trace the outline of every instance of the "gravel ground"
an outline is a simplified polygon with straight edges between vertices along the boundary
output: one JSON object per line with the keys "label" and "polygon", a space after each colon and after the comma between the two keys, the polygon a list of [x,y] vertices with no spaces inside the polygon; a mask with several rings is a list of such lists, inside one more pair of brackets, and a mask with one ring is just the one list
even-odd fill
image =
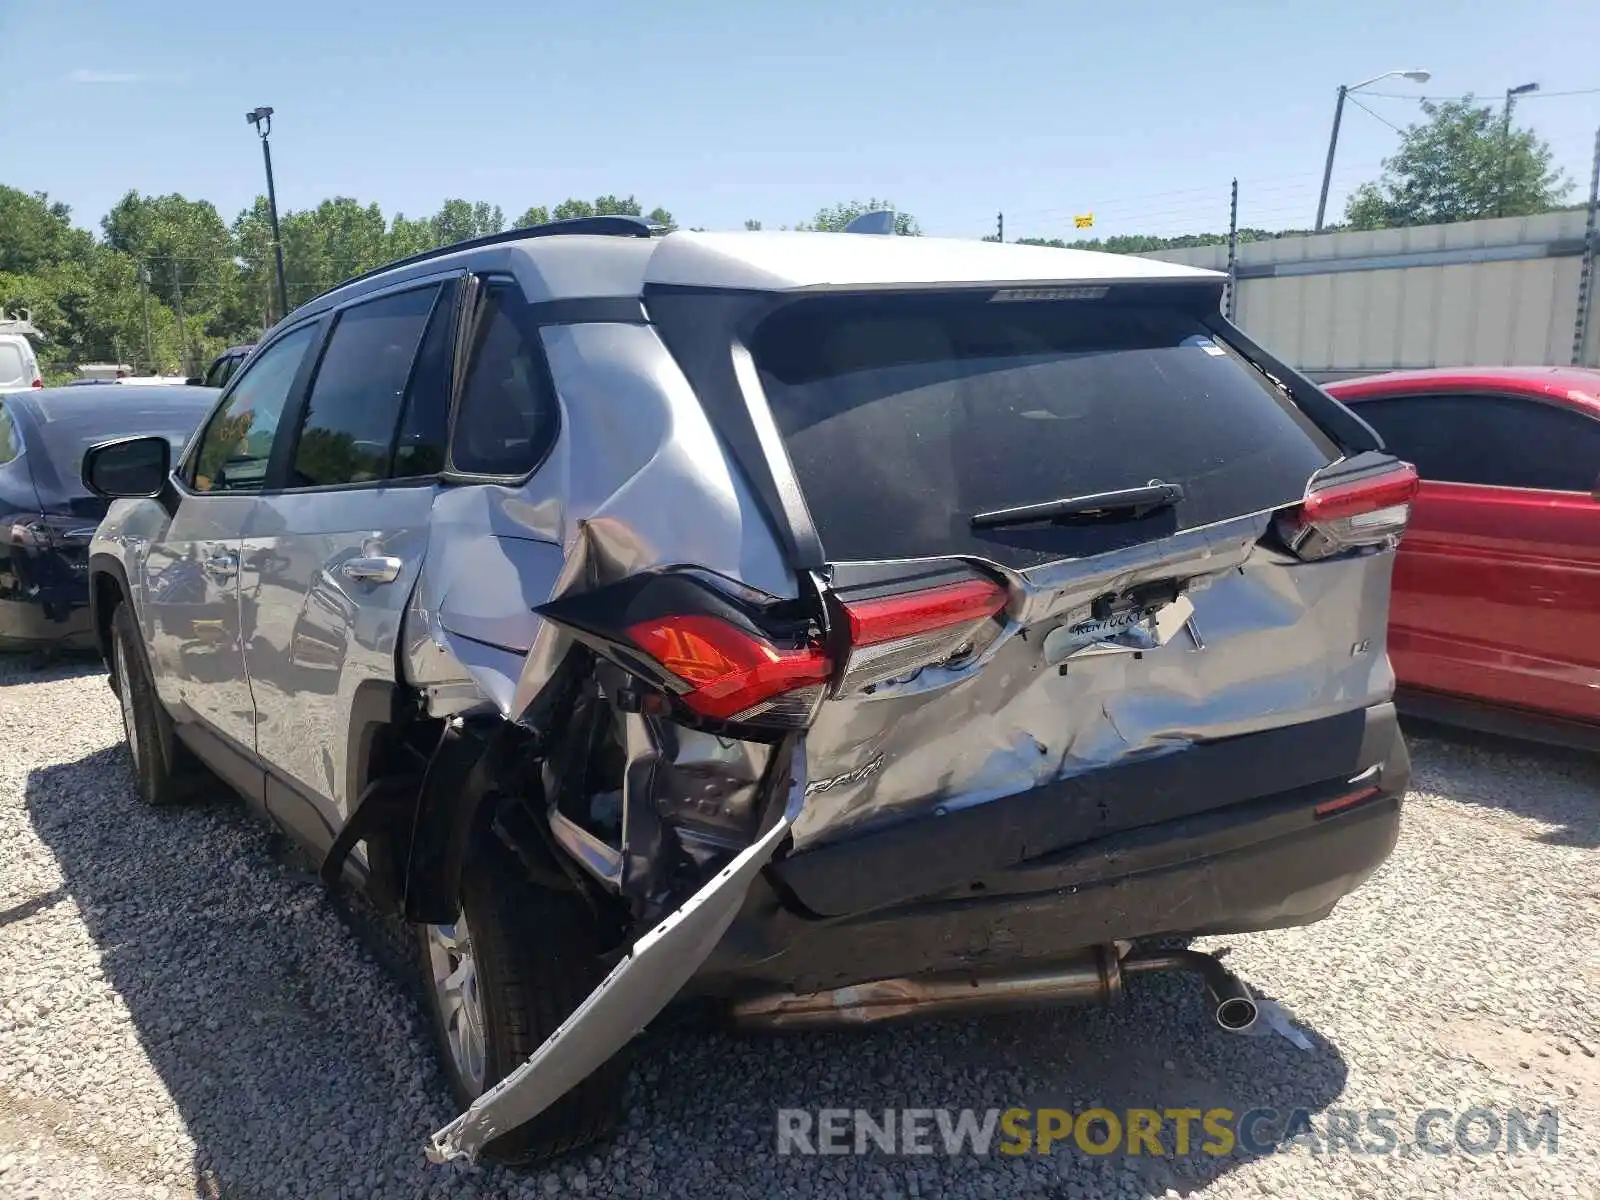
{"label": "gravel ground", "polygon": [[[1233,1038],[1209,1027],[1196,985],[1184,979],[1139,980],[1123,1007],[930,1024],[868,1034],[738,1038],[683,1032],[655,1035],[640,1047],[631,1083],[632,1114],[617,1141],[542,1174],[425,1166],[419,1147],[452,1112],[424,1033],[399,930],[352,900],[328,896],[278,839],[228,802],[160,814],[135,804],[113,699],[100,672],[81,665],[37,669],[0,658],[0,1197],[356,1197],[620,1195],[873,1196],[1600,1196],[1600,760],[1499,744],[1414,736],[1416,784],[1395,858],[1329,920],[1310,929],[1211,941],[1260,992],[1277,1000],[1309,1038],[1310,1050],[1281,1037]],[[775,1151],[778,1107],[1006,1107],[1010,1105],[1308,1109],[1323,1123],[1331,1110],[1394,1109],[1402,1142],[1424,1109],[1560,1110],[1558,1153],[1356,1154],[1297,1144],[1222,1157],[1085,1156],[781,1157]]]}

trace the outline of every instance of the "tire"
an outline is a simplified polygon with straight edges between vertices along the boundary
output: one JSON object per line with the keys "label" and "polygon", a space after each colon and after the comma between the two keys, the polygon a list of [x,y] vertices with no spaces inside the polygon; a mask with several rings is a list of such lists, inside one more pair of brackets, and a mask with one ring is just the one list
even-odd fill
{"label": "tire", "polygon": [[[464,870],[459,899],[476,969],[477,1027],[481,1037],[481,1078],[473,1079],[464,1068],[460,1032],[454,1040],[435,971],[441,941],[462,927],[417,927],[425,997],[443,1068],[458,1105],[463,1108],[523,1063],[604,978],[603,948],[593,926],[592,914],[577,896],[534,886],[525,879],[512,854],[486,837]],[[493,1140],[483,1150],[485,1159],[523,1167],[554,1158],[609,1135],[620,1121],[627,1064],[625,1051],[619,1053],[531,1121]]]}
{"label": "tire", "polygon": [[156,696],[141,637],[130,607],[122,602],[112,613],[112,685],[119,699],[125,733],[140,799],[151,807],[165,807],[193,799],[203,774],[201,766],[175,738],[170,720]]}

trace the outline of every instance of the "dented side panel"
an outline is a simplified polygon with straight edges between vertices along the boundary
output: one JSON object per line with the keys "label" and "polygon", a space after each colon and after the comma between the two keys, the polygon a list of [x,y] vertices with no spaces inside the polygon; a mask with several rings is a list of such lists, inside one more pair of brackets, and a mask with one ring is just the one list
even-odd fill
{"label": "dented side panel", "polygon": [[571,645],[566,635],[531,611],[550,600],[663,566],[693,565],[775,598],[794,598],[798,586],[777,541],[679,368],[650,326],[601,323],[545,328],[542,340],[559,397],[561,430],[550,457],[524,486],[480,486],[442,491],[434,508],[430,557],[407,615],[404,663],[410,683],[438,693],[442,706],[456,703],[469,682],[506,717],[521,720],[536,700]]}

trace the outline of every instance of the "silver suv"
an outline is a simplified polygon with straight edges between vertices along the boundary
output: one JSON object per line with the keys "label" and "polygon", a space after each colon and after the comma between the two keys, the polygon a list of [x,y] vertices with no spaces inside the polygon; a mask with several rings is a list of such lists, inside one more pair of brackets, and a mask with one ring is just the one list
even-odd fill
{"label": "silver suv", "polygon": [[431,1156],[531,1161],[599,1137],[617,1120],[624,1046],[675,998],[708,998],[739,1024],[786,1028],[1006,1005],[1113,999],[1135,973],[1195,971],[1224,1027],[1247,1028],[1258,1014],[1248,989],[1208,956],[1139,941],[1318,921],[1390,853],[1410,767],[1395,721],[1384,637],[1393,557],[1417,482],[1367,425],[1222,319],[1220,275],[1134,257],[855,233],[666,233],[629,218],[595,218],[493,236],[396,263],[313,299],[262,339],[174,466],[163,438],[118,439],[88,452],[84,481],[115,503],[91,547],[93,614],[145,802],[164,805],[219,777],[316,855],[329,884],[347,877],[415,926],[447,1073],[465,1111],[432,1138]]}

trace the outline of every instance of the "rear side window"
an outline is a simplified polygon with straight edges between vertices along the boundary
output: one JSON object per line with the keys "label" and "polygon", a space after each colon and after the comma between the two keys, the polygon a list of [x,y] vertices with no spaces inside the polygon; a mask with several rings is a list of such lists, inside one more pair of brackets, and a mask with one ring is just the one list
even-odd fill
{"label": "rear side window", "polygon": [[[975,554],[1018,567],[1099,553],[1218,521],[1298,501],[1311,474],[1335,458],[1337,448],[1279,390],[1205,330],[1197,313],[1159,304],[1060,300],[1002,302],[983,297],[838,297],[795,303],[764,321],[750,347],[827,556],[837,561]],[[1177,506],[1138,518],[973,530],[969,520],[975,513],[1145,485],[1153,480],[1182,484],[1186,496]]]}
{"label": "rear side window", "polygon": [[1527,489],[1590,492],[1600,480],[1600,421],[1550,404],[1518,397],[1486,395],[1430,395],[1357,402],[1354,409],[1380,433],[1391,453],[1414,464],[1424,480]]}
{"label": "rear side window", "polygon": [[223,355],[210,368],[204,382],[206,386],[219,388],[224,387],[233,374],[236,367],[241,360],[240,356],[230,355]]}
{"label": "rear side window", "polygon": [[425,330],[440,290],[437,285],[394,294],[346,309],[339,316],[311,388],[296,447],[289,487],[328,486],[373,482],[390,478],[395,436],[407,390]]}
{"label": "rear side window", "polygon": [[517,285],[493,282],[485,287],[473,317],[469,364],[459,401],[451,453],[451,468],[463,474],[520,478],[536,468],[553,442],[557,427],[557,412],[553,388],[531,312]]}

